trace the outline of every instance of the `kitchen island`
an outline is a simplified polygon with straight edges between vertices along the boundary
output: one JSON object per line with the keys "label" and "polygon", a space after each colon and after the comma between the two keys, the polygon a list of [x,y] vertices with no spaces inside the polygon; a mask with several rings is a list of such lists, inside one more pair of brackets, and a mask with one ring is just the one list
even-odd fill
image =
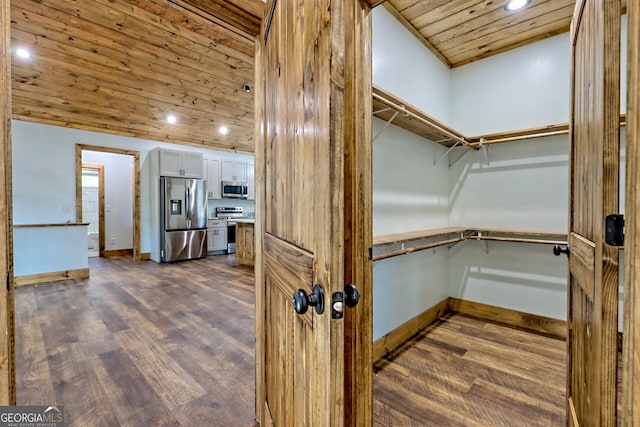
{"label": "kitchen island", "polygon": [[255,261],[255,256],[254,219],[238,219],[236,227],[236,260],[238,264],[254,266]]}

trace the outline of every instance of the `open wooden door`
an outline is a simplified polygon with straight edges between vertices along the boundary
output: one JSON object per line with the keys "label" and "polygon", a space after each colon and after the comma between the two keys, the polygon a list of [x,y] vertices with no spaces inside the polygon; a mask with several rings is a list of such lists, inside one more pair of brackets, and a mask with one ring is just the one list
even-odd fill
{"label": "open wooden door", "polygon": [[[370,11],[357,0],[269,0],[261,34],[256,42],[256,338],[256,417],[262,425],[290,426],[371,425],[372,377],[371,263],[366,258],[371,242],[371,106]],[[357,306],[347,307],[345,284],[355,282],[362,296]],[[324,310],[319,309],[321,298],[324,302]]]}
{"label": "open wooden door", "polygon": [[569,226],[570,272],[568,299],[568,361],[567,414],[568,424],[574,426],[593,426],[616,425],[616,394],[618,287],[618,248],[605,244],[605,216],[618,213],[619,152],[620,0],[577,0],[572,25],[572,94],[570,167],[571,171],[571,197]]}
{"label": "open wooden door", "polygon": [[636,1],[627,2],[628,22],[628,34],[627,61],[628,65],[627,80],[627,118],[626,151],[627,165],[626,169],[625,244],[625,262],[623,354],[624,363],[622,378],[622,426],[637,426],[640,419],[640,263],[636,260],[640,259],[640,218],[640,107],[640,4]]}
{"label": "open wooden door", "polygon": [[2,60],[0,79],[0,103],[1,107],[0,128],[0,275],[4,283],[0,290],[0,405],[16,405],[15,359],[14,294],[13,253],[12,183],[12,165],[11,158],[12,154],[11,127],[11,56],[10,1],[2,1],[0,5],[0,56]]}

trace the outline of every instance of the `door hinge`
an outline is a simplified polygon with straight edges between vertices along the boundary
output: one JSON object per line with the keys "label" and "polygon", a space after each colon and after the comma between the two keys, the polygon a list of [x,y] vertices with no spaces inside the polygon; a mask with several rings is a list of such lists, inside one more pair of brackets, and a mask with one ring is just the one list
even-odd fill
{"label": "door hinge", "polygon": [[612,214],[606,216],[605,221],[605,242],[607,245],[619,247],[624,245],[624,215],[620,214]]}
{"label": "door hinge", "polygon": [[368,249],[368,260],[372,260],[373,254],[373,249],[374,248],[370,247]]}
{"label": "door hinge", "polygon": [[10,290],[10,273],[8,270],[6,277],[6,289],[8,293]]}

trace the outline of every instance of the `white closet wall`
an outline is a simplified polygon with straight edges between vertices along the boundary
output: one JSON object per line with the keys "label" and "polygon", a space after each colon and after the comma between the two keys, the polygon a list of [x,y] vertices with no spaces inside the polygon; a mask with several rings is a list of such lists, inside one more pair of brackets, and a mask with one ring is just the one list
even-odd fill
{"label": "white closet wall", "polygon": [[[389,126],[373,141],[373,222],[374,236],[386,234],[444,227],[448,225],[448,208],[449,180],[447,159],[433,165],[446,151],[445,147],[426,140],[395,126]],[[422,45],[391,15],[380,6],[373,11],[373,84],[394,94],[446,123],[449,119],[450,71]],[[377,339],[448,297],[448,255],[445,247],[381,260],[374,263],[373,271],[374,281],[374,339]],[[373,136],[378,135],[386,122],[373,118]]]}
{"label": "white closet wall", "polygon": [[378,7],[373,10],[372,25],[373,40],[372,47],[373,68],[372,72],[373,84],[391,93],[445,123],[450,123],[451,106],[450,108],[451,75],[450,70],[418,41],[414,36],[383,7]]}
{"label": "white closet wall", "polygon": [[[488,149],[489,165],[481,152],[469,152],[450,169],[450,222],[452,226],[563,233],[567,233],[569,176],[568,161],[568,135],[490,145]],[[570,98],[570,55],[569,34],[563,34],[452,70],[452,116],[456,127],[471,135],[496,132],[568,122]],[[449,264],[452,296],[458,298],[560,319],[566,319],[567,256],[555,257],[550,245],[497,242],[466,242],[450,251]]]}

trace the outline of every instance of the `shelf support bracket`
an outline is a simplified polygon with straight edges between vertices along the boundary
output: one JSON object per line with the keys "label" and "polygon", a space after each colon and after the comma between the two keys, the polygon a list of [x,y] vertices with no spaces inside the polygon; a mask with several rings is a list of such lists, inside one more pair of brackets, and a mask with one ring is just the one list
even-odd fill
{"label": "shelf support bracket", "polygon": [[393,121],[396,118],[399,113],[398,111],[395,111],[391,118],[387,121],[380,131],[373,137],[372,142],[376,140],[386,129]]}
{"label": "shelf support bracket", "polygon": [[483,144],[486,140],[485,138],[481,138],[480,141],[480,148],[483,154],[486,166],[490,166],[489,147]]}

